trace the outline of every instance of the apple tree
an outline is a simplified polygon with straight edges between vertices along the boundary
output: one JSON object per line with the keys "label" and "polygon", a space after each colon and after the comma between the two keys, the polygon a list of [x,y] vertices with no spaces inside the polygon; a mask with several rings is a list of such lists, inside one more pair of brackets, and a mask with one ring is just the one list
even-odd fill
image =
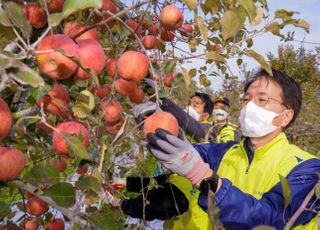
{"label": "apple tree", "polygon": [[[35,229],[39,226],[48,229],[63,229],[66,221],[73,229],[102,228],[119,229],[124,218],[119,210],[111,207],[105,198],[105,188],[111,188],[115,157],[125,153],[135,154],[135,166],[124,169],[123,176],[131,174],[143,176],[152,175],[155,167],[155,159],[148,155],[144,157],[142,124],[136,124],[131,107],[146,100],[155,100],[159,106],[159,97],[171,97],[181,104],[199,87],[209,89],[213,76],[222,75],[227,79],[235,78],[228,65],[228,60],[236,58],[238,65],[242,65],[244,55],[251,57],[270,72],[270,67],[261,55],[252,49],[255,37],[270,33],[283,39],[290,39],[291,33],[285,34],[283,29],[290,25],[308,30],[308,22],[295,18],[295,13],[280,8],[271,16],[266,0],[228,0],[224,1],[210,0],[153,1],[87,0],[41,0],[36,1],[6,0],[1,2],[0,15],[0,179],[0,213],[1,225],[11,229],[20,228]],[[165,117],[151,122],[151,126],[168,122]],[[123,190],[115,190],[117,197],[131,196]],[[204,60],[203,65],[198,64],[197,60]],[[17,212],[24,213],[17,217]]]}

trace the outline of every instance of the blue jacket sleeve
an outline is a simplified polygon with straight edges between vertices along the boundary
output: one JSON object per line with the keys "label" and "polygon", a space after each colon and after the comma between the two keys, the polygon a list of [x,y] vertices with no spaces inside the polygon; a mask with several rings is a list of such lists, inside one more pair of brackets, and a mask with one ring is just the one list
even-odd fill
{"label": "blue jacket sleeve", "polygon": [[197,121],[188,114],[181,108],[173,102],[167,98],[163,98],[162,101],[161,109],[174,115],[178,121],[180,127],[185,130],[186,133],[191,136],[197,141],[201,140],[200,139],[205,137],[206,131],[210,126],[209,124],[202,124]]}
{"label": "blue jacket sleeve", "polygon": [[[285,224],[283,220],[288,221],[299,207],[300,207],[305,197],[311,190],[319,180],[317,175],[320,171],[320,159],[311,159],[300,164],[294,168],[286,178],[291,188],[291,201],[288,207],[284,210],[284,201],[281,184],[279,183],[276,185],[259,200],[248,194],[244,193],[236,187],[231,184],[227,179],[223,179],[222,185],[220,189],[216,194],[215,198],[215,202],[220,211],[220,218],[226,229],[250,229],[259,225],[266,225],[275,227],[277,229],[283,229]],[[316,214],[310,211],[304,211],[295,223],[295,226],[309,222]],[[320,207],[320,201],[315,199],[315,195],[309,203],[307,207],[319,211]],[[199,198],[199,205],[206,210],[207,199],[202,193]]]}
{"label": "blue jacket sleeve", "polygon": [[193,146],[199,153],[201,157],[204,161],[205,162],[209,164],[211,169],[217,171],[221,162],[223,157],[229,148],[231,148],[236,142],[217,143],[213,142],[208,142],[210,143],[198,144],[193,144]]}

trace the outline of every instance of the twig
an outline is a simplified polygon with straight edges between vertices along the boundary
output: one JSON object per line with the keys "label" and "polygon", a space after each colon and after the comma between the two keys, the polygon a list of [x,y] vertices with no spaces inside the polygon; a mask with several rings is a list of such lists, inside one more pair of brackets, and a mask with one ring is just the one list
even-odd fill
{"label": "twig", "polygon": [[294,214],[289,220],[286,224],[284,228],[284,230],[290,230],[292,226],[293,226],[295,222],[302,213],[304,211],[305,211],[307,205],[313,196],[315,192],[315,188],[320,185],[320,181],[318,181],[312,189],[305,198],[302,204],[297,210]]}
{"label": "twig", "polygon": [[86,28],[78,33],[70,37],[73,39],[75,39],[80,36],[84,33],[94,28],[98,27],[115,19],[129,11],[136,8],[141,6],[149,2],[150,2],[150,0],[146,0],[146,1],[139,3],[123,10],[118,12],[119,13],[114,14],[110,14],[111,16],[110,17],[99,22],[91,25]]}

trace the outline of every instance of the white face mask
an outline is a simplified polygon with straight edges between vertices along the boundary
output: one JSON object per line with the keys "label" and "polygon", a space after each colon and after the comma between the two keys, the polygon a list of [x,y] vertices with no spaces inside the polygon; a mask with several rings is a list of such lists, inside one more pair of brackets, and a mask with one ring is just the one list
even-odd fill
{"label": "white face mask", "polygon": [[214,109],[213,112],[214,115],[216,120],[218,121],[222,121],[227,119],[229,114],[225,110],[219,109]]}
{"label": "white face mask", "polygon": [[185,112],[187,113],[196,120],[199,121],[200,117],[200,115],[196,112],[194,108],[190,106],[188,106],[185,108]]}
{"label": "white face mask", "polygon": [[276,113],[265,109],[260,107],[253,102],[249,101],[247,105],[240,112],[239,120],[241,128],[243,135],[250,137],[260,137],[270,133],[277,129],[278,127],[273,125],[272,123],[273,119],[279,115],[279,114]]}

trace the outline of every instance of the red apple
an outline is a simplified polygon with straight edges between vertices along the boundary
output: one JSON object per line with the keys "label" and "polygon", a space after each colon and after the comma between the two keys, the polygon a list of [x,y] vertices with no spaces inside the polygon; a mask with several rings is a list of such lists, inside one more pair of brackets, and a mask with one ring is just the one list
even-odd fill
{"label": "red apple", "polygon": [[[62,134],[65,133],[72,135],[82,135],[83,140],[82,142],[85,148],[89,146],[89,132],[87,128],[80,123],[73,121],[67,121],[60,124],[56,127],[57,131],[54,131],[52,140],[54,149],[61,155],[64,156],[69,157],[68,152],[68,146],[66,141],[63,137]],[[58,132],[62,133],[60,135]]]}
{"label": "red apple", "polygon": [[96,95],[101,99],[102,99],[109,96],[111,92],[111,86],[110,84],[106,84],[100,87],[96,87],[92,89],[92,93]]}
{"label": "red apple", "polygon": [[14,179],[20,175],[24,167],[25,163],[25,158],[22,152],[16,148],[12,148],[0,147],[0,181],[11,180],[9,179]]}
{"label": "red apple", "polygon": [[83,175],[87,173],[88,171],[88,166],[86,163],[85,165],[77,167],[76,172],[77,173],[81,175]]}
{"label": "red apple", "polygon": [[51,13],[58,13],[62,12],[64,3],[64,0],[46,0],[48,8],[48,11]]}
{"label": "red apple", "polygon": [[144,126],[144,137],[146,137],[148,133],[155,133],[156,128],[161,128],[166,130],[172,134],[176,136],[178,136],[179,130],[179,126],[178,122],[174,116],[170,113],[166,112],[159,112],[151,115],[145,119]]}
{"label": "red apple", "polygon": [[[37,48],[37,52],[40,52],[36,56],[37,61],[39,69],[46,75],[51,78],[58,80],[69,78],[75,71],[79,67],[76,63],[66,56],[70,56],[79,59],[79,49],[76,43],[72,39],[65,35],[59,34],[53,34],[55,35],[50,35],[44,38],[39,44]],[[60,52],[49,51],[50,50],[64,50],[64,55]],[[43,52],[48,50],[49,52]]]}
{"label": "red apple", "polygon": [[10,109],[8,105],[4,100],[0,98],[0,140],[6,137],[9,133],[12,126],[12,114]]}
{"label": "red apple", "polygon": [[[82,40],[78,42],[78,44],[80,55],[80,60],[79,58],[81,65],[85,68],[91,68],[91,70],[95,72],[96,76],[100,74],[104,68],[106,60],[106,57],[103,49],[99,42],[95,40],[91,39],[85,39],[87,40]],[[80,79],[86,79],[90,78],[90,74],[85,72],[84,70],[79,67],[75,73],[75,76]]]}
{"label": "red apple", "polygon": [[[131,19],[127,19],[125,22],[134,32],[138,37],[141,37],[142,31],[142,27],[135,21]],[[132,33],[129,37],[134,39],[135,38],[133,34]]]}
{"label": "red apple", "polygon": [[67,166],[67,162],[65,160],[61,159],[54,159],[52,162],[52,166],[59,172],[64,172],[66,170]]}
{"label": "red apple", "polygon": [[62,84],[56,83],[52,89],[45,95],[37,101],[37,105],[40,109],[41,107],[41,103],[43,103],[43,107],[45,111],[55,115],[58,115],[62,117],[66,117],[70,114],[69,103],[70,103],[70,99],[69,94],[65,88]]}
{"label": "red apple", "polygon": [[115,59],[111,58],[109,58],[108,60],[107,58],[106,67],[106,68],[108,75],[112,77],[113,78],[115,77],[116,71],[116,63]]}
{"label": "red apple", "polygon": [[187,24],[183,24],[181,28],[180,32],[182,36],[190,36],[188,35],[192,34],[193,30],[193,28],[191,24],[185,23]]}
{"label": "red apple", "polygon": [[115,81],[115,91],[120,95],[123,97],[127,96],[133,91],[136,86],[134,82],[125,80],[121,78],[120,78]]}
{"label": "red apple", "polygon": [[174,33],[163,28],[161,28],[161,30],[160,37],[162,41],[173,41],[175,37]]}
{"label": "red apple", "polygon": [[174,72],[167,74],[164,79],[164,83],[167,87],[171,87],[171,81],[175,78],[177,74]]}
{"label": "red apple", "polygon": [[183,23],[184,18],[181,10],[175,6],[173,5],[169,5],[165,7],[164,7],[160,13],[160,22],[162,26],[168,30],[172,31],[178,29]]}
{"label": "red apple", "polygon": [[129,94],[129,97],[130,101],[137,104],[143,102],[144,98],[144,94],[143,90],[137,87],[135,87],[133,91]]}
{"label": "red apple", "polygon": [[32,220],[28,220],[25,224],[25,230],[38,230],[39,225],[36,219],[30,219]]}
{"label": "red apple", "polygon": [[[83,30],[87,27],[83,25],[84,23],[80,21],[70,21],[64,25],[64,34],[71,36],[77,34]],[[91,39],[95,40],[99,42],[99,35],[96,29],[93,28],[84,33],[75,39],[77,43],[78,42],[86,39]]]}
{"label": "red apple", "polygon": [[157,24],[156,23],[152,23],[148,29],[151,34],[157,36],[159,33],[159,28]]}
{"label": "red apple", "polygon": [[41,6],[39,3],[34,2],[30,2],[26,4],[23,9],[24,11],[24,13],[27,19],[33,27],[39,29],[44,27],[47,23],[47,16],[45,11]]}
{"label": "red apple", "polygon": [[[108,11],[112,13],[112,14],[116,14],[118,10],[117,11],[117,7],[112,0],[103,0],[102,7],[99,9],[103,15],[103,17],[105,20],[109,18],[111,16],[106,12]],[[94,21],[101,21],[101,16],[95,15],[94,19],[96,20]],[[110,28],[113,24],[113,21],[109,21],[111,22],[108,22],[108,26],[110,26]]]}
{"label": "red apple", "polygon": [[121,119],[123,110],[121,104],[115,99],[111,101],[104,100],[100,105],[100,107],[103,112],[103,120],[110,123],[111,122],[119,121],[117,120]]}
{"label": "red apple", "polygon": [[157,42],[157,40],[155,36],[151,35],[146,35],[148,36],[144,36],[142,42],[146,50],[147,49],[155,49],[157,46],[156,40]]}
{"label": "red apple", "polygon": [[127,80],[131,80],[135,82],[137,82],[145,78],[149,70],[149,66],[148,59],[146,55],[140,52],[134,51],[127,51],[121,55],[117,63],[117,67],[119,75],[123,78]]}
{"label": "red apple", "polygon": [[123,125],[124,121],[123,119],[120,119],[114,122],[107,122],[105,128],[106,132],[113,135],[117,134],[122,125]]}
{"label": "red apple", "polygon": [[32,215],[39,216],[46,212],[48,209],[48,204],[46,202],[35,196],[33,196],[29,198],[26,205],[27,207],[27,212]]}
{"label": "red apple", "polygon": [[63,230],[65,229],[65,225],[64,221],[60,218],[57,218],[53,220],[46,226],[45,230]]}

